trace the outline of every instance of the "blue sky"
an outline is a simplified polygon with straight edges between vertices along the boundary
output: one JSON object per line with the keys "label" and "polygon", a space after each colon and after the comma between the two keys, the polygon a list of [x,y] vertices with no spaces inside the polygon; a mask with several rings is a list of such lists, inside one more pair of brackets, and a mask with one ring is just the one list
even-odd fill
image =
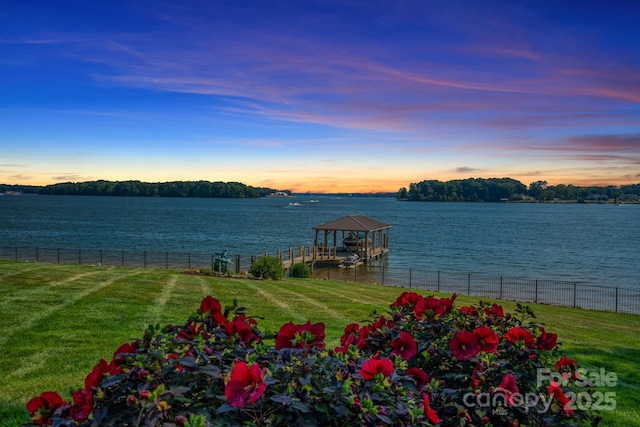
{"label": "blue sky", "polygon": [[397,191],[400,187],[426,179],[512,177],[526,183],[544,179],[551,184],[602,185],[640,182],[640,9],[639,2],[529,1],[317,1],[19,1],[2,7],[0,42],[0,183],[41,184],[102,179],[157,181],[188,180],[239,181],[245,184],[297,191],[338,192]]}

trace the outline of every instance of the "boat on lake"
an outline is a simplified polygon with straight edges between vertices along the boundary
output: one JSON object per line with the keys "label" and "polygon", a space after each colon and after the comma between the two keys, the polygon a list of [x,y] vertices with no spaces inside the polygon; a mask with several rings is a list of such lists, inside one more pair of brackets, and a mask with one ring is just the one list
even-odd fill
{"label": "boat on lake", "polygon": [[275,198],[285,198],[292,197],[290,194],[282,191],[277,191],[267,195],[266,197]]}

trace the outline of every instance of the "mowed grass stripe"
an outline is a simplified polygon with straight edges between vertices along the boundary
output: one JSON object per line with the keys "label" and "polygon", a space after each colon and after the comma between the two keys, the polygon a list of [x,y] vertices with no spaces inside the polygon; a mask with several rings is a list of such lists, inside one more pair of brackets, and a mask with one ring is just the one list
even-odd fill
{"label": "mowed grass stripe", "polygon": [[158,322],[163,311],[172,294],[172,292],[176,284],[177,280],[177,276],[171,276],[167,282],[162,287],[160,294],[155,298],[154,302],[147,310],[147,316],[150,320],[154,324]]}
{"label": "mowed grass stripe", "polygon": [[342,287],[337,291],[335,282],[326,281],[318,281],[301,284],[296,284],[296,287],[304,288],[306,290],[325,293],[333,297],[347,300],[353,302],[387,306],[389,305],[389,288],[382,288],[382,292],[378,292],[374,285],[363,286],[358,284],[353,284],[353,289],[349,289]]}
{"label": "mowed grass stripe", "polygon": [[[267,286],[259,286],[243,282],[244,286],[252,290],[257,294],[263,297],[263,308],[265,303],[277,308],[280,313],[285,312],[290,319],[294,321],[301,322],[306,319],[305,318],[302,311],[299,306],[298,308],[293,307],[287,302],[272,291],[268,291],[264,288],[270,288]],[[241,301],[240,305],[244,305]]]}
{"label": "mowed grass stripe", "polygon": [[[95,284],[89,284],[83,289],[65,296],[58,304],[52,305],[41,305],[41,309],[31,313],[16,324],[10,325],[10,328],[3,326],[1,330],[0,341],[0,346],[4,345],[12,335],[30,328],[35,324],[51,315],[57,311],[61,310],[94,293],[110,285],[123,277],[133,276],[142,272],[141,270],[135,271],[128,271],[124,270],[122,276],[111,274],[107,275],[108,279],[102,281]],[[82,277],[99,275],[100,271],[96,272],[88,272],[77,274],[65,281],[55,283],[44,287],[45,293],[50,292],[52,287],[61,286],[78,280]],[[19,307],[16,301],[14,301],[15,308]],[[21,313],[18,310],[16,314]]]}
{"label": "mowed grass stripe", "polygon": [[[12,293],[7,295],[3,295],[3,299],[0,302],[0,311],[4,311],[13,306],[16,306],[32,300],[34,296],[41,295],[43,291],[51,292],[53,288],[64,287],[64,286],[89,276],[99,275],[104,272],[98,271],[86,271],[84,272],[80,272],[70,277],[63,279],[47,283],[44,285],[32,284],[26,284],[22,288],[14,289]],[[51,293],[52,297],[56,294],[55,293]]]}
{"label": "mowed grass stripe", "polygon": [[28,263],[21,263],[9,264],[5,262],[0,262],[0,285],[3,280],[22,274],[31,272],[39,270],[44,271],[50,269],[47,265]]}

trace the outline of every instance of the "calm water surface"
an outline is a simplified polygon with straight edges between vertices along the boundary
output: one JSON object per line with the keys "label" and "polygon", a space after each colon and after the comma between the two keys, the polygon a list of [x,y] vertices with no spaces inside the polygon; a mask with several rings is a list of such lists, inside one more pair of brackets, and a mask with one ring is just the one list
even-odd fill
{"label": "calm water surface", "polygon": [[[392,267],[471,272],[541,279],[551,279],[640,288],[640,205],[520,204],[513,203],[497,204],[399,202],[392,198],[356,197],[297,197],[293,199],[195,199],[62,196],[0,196],[0,246],[44,247],[51,248],[187,252],[212,253],[227,249],[229,254],[246,256],[312,244],[315,235],[313,227],[349,214],[363,214],[390,224],[390,254],[383,262]],[[295,200],[300,206],[288,205]]]}

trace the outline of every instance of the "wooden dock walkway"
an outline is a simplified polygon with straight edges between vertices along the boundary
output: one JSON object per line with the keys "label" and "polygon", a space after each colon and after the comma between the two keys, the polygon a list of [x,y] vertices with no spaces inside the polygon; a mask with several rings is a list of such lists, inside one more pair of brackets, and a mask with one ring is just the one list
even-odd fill
{"label": "wooden dock walkway", "polygon": [[[296,249],[290,248],[285,251],[276,251],[276,257],[280,259],[285,270],[290,269],[294,264],[302,262],[311,265],[317,263],[338,265],[355,252],[344,248],[324,248],[320,246],[305,246],[301,245]],[[357,264],[365,263],[383,256],[388,253],[388,248],[370,248],[365,251],[363,248],[358,254],[360,258]],[[264,256],[270,256],[266,252]]]}

